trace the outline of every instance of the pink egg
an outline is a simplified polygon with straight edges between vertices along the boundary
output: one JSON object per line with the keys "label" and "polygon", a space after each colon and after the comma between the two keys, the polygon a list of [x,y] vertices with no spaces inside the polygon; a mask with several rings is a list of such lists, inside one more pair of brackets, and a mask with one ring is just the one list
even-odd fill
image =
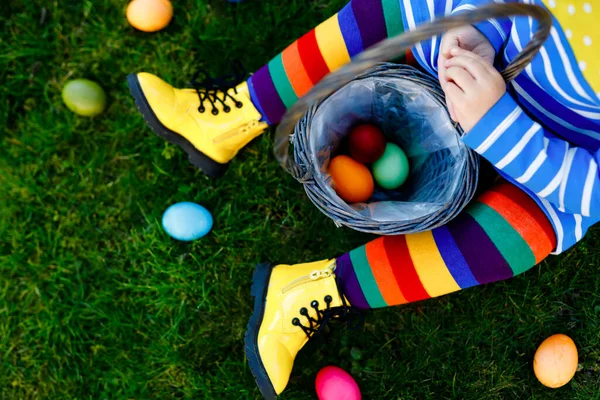
{"label": "pink egg", "polygon": [[316,378],[316,390],[319,400],[361,400],[361,393],[358,385],[352,377],[352,376],[342,369],[334,366],[327,366],[320,370]]}

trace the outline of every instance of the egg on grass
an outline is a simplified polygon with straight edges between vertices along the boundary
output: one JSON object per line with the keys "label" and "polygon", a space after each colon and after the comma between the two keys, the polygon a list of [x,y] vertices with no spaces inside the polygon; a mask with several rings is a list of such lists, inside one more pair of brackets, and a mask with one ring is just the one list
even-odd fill
{"label": "egg on grass", "polygon": [[137,29],[146,32],[156,32],[166,27],[170,22],[173,16],[173,6],[169,0],[134,0],[129,3],[126,12],[127,19],[132,26]]}
{"label": "egg on grass", "polygon": [[572,379],[576,372],[578,367],[578,353],[576,345],[571,338],[563,334],[556,334],[549,337],[542,342],[535,353],[533,365],[535,375],[542,384],[550,388],[558,388],[564,386]]}
{"label": "egg on grass", "polygon": [[162,225],[166,233],[175,239],[182,241],[192,241],[200,238],[206,235],[212,229],[213,223],[213,219],[209,211],[201,205],[191,202],[181,202],[171,205],[164,213],[162,219]]}
{"label": "egg on grass", "polygon": [[318,372],[315,383],[317,394],[319,400],[361,400],[362,396],[358,385],[351,375],[342,369],[335,366],[328,366],[323,368]]}
{"label": "egg on grass", "polygon": [[96,82],[86,79],[72,79],[64,86],[61,94],[63,101],[69,110],[79,115],[89,117],[97,116],[103,112],[107,105],[107,97],[103,88]]}

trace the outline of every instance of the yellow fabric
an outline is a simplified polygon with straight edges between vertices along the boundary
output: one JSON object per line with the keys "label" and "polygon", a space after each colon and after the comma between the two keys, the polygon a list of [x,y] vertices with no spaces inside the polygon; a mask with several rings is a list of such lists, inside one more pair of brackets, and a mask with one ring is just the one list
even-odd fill
{"label": "yellow fabric", "polygon": [[261,115],[256,109],[251,101],[246,81],[236,87],[237,93],[233,96],[244,105],[238,109],[229,97],[225,103],[230,107],[231,111],[227,113],[223,111],[223,105],[216,103],[219,112],[217,116],[211,113],[212,107],[208,101],[204,102],[205,112],[201,113],[197,110],[200,104],[199,97],[194,89],[176,89],[156,76],[148,73],[139,73],[137,77],[145,98],[157,118],[164,126],[186,138],[190,142],[200,151],[219,163],[227,163],[235,156],[237,152],[266,129],[267,124],[260,121]]}
{"label": "yellow fabric", "polygon": [[460,290],[460,288],[452,276],[443,259],[438,249],[431,231],[406,236],[407,245],[416,271],[424,288],[431,297],[436,297],[456,291]]}
{"label": "yellow fabric", "polygon": [[331,308],[338,307],[342,305],[332,268],[336,260],[326,260],[312,263],[292,265],[278,265],[271,272],[265,303],[265,308],[257,339],[258,349],[261,361],[276,392],[281,393],[287,385],[296,355],[309,340],[301,328],[292,324],[293,318],[299,318],[304,325],[308,326],[308,319],[299,313],[300,309],[307,308],[310,316],[317,319],[316,311],[310,305],[313,300],[317,300],[322,308],[327,307],[324,298],[328,295],[332,297]]}
{"label": "yellow fabric", "polygon": [[558,20],[564,31],[579,63],[579,67],[591,87],[600,95],[600,1],[596,0],[543,0],[546,5],[552,12]]}
{"label": "yellow fabric", "polygon": [[350,57],[343,38],[340,26],[339,27],[338,13],[316,27],[315,31],[317,43],[321,53],[328,67],[331,72],[350,62]]}

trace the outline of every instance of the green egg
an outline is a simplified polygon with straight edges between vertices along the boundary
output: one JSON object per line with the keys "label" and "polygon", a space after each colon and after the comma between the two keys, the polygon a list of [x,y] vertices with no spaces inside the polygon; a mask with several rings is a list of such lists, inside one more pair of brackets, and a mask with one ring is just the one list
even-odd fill
{"label": "green egg", "polygon": [[391,190],[396,189],[402,185],[407,180],[409,173],[409,163],[407,157],[400,147],[392,143],[387,143],[384,154],[374,163],[372,167],[374,177],[379,186]]}
{"label": "green egg", "polygon": [[105,92],[101,86],[95,82],[87,79],[75,79],[68,82],[64,87],[62,91],[62,97],[65,104],[70,110],[77,114],[90,117],[98,115],[103,112],[107,104],[107,97]]}

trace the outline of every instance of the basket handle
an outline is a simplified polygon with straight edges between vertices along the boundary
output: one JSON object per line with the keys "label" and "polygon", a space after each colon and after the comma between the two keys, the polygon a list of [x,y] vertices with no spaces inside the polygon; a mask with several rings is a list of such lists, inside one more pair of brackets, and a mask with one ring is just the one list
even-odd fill
{"label": "basket handle", "polygon": [[361,74],[378,64],[392,59],[403,54],[405,49],[434,36],[442,34],[451,29],[484,21],[493,18],[516,16],[529,16],[535,18],[540,25],[530,41],[501,74],[507,82],[511,81],[524,70],[537,53],[550,34],[552,26],[552,16],[546,9],[539,6],[519,3],[498,4],[494,3],[471,11],[435,20],[433,22],[421,25],[415,29],[385,40],[358,55],[349,63],[334,72],[330,73],[318,83],[305,95],[298,100],[284,115],[276,131],[274,147],[275,156],[283,167],[298,180],[304,180],[310,177],[292,161],[289,155],[290,136],[293,132],[296,124],[313,105],[317,104]]}

